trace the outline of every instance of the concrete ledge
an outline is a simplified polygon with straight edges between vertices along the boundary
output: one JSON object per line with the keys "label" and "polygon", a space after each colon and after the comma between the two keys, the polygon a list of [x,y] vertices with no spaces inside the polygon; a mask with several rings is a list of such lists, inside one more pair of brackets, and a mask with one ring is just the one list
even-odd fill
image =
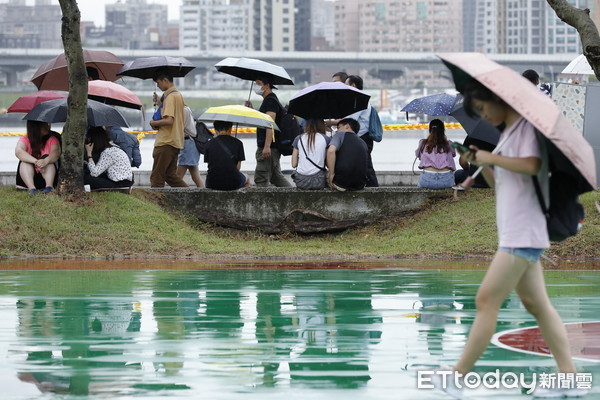
{"label": "concrete ledge", "polygon": [[216,191],[205,189],[151,189],[156,192],[162,193],[171,205],[185,213],[193,215],[202,221],[216,223],[220,225],[242,229],[259,229],[267,233],[279,233],[285,231],[308,233],[342,230],[352,226],[363,225],[380,219],[402,214],[420,207],[431,197],[450,195],[450,191],[439,191],[410,187],[388,187],[370,188],[355,192],[341,192],[330,190],[308,191],[286,188],[262,188],[252,187],[236,191]]}
{"label": "concrete ledge", "polygon": [[[416,186],[420,172],[420,170],[413,174],[412,171],[377,171],[377,176],[381,186]],[[150,171],[141,171],[134,168],[134,174],[135,180],[134,187],[150,187]],[[14,186],[16,172],[0,172],[0,186]],[[191,186],[195,186],[188,173],[183,179]],[[247,174],[252,182],[254,181],[254,171],[242,171]],[[284,171],[284,174],[291,183],[291,171]],[[206,173],[201,171],[204,179]]]}

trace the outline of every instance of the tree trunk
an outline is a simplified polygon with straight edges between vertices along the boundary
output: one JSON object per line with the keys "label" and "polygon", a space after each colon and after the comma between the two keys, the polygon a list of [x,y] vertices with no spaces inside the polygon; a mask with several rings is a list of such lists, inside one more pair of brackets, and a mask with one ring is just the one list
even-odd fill
{"label": "tree trunk", "polygon": [[597,27],[591,18],[589,9],[579,9],[569,4],[568,0],[547,0],[548,4],[552,7],[556,14],[562,21],[576,29],[579,33],[581,40],[584,54],[595,74],[596,78],[600,79],[600,36]]}
{"label": "tree trunk", "polygon": [[62,159],[58,191],[60,195],[72,197],[74,199],[82,199],[85,195],[83,188],[83,170],[84,138],[87,126],[87,77],[80,34],[80,12],[76,0],[59,0],[62,13],[62,38],[69,76],[68,112],[62,135],[63,139]]}

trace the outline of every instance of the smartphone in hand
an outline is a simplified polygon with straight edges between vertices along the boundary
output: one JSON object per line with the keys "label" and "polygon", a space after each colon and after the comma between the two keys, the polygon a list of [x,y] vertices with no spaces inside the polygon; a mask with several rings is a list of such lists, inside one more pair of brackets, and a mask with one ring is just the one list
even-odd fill
{"label": "smartphone in hand", "polygon": [[456,142],[452,142],[451,146],[456,149],[458,149],[461,153],[465,153],[471,151],[475,151],[463,145]]}

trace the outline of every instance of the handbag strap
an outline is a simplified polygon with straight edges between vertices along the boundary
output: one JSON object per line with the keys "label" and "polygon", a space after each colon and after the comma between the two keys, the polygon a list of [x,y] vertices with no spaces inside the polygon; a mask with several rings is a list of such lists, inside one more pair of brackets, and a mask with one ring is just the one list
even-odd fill
{"label": "handbag strap", "polygon": [[216,141],[227,155],[231,160],[235,162],[236,161],[236,157],[235,157],[224,143],[223,144],[221,140],[216,140]]}
{"label": "handbag strap", "polygon": [[322,167],[317,164],[311,159],[309,158],[304,145],[301,137],[298,139],[301,145],[307,160],[311,163],[316,167],[322,171],[326,171],[326,168]]}

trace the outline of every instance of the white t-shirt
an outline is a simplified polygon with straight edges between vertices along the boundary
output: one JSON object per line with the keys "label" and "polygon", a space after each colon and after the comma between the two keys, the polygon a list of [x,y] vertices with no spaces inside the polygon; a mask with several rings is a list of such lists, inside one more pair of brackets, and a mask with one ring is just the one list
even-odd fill
{"label": "white t-shirt", "polygon": [[[309,149],[308,140],[308,134],[304,133],[304,134],[297,136],[293,144],[293,147],[298,149],[298,165],[296,169],[297,172],[302,175],[313,175],[320,171],[317,167],[307,160],[306,155],[316,164],[322,167],[325,167],[325,161],[328,142],[327,137],[322,134],[316,134],[313,146]],[[306,154],[305,153],[302,146],[299,141],[302,140]]]}
{"label": "white t-shirt", "polygon": [[[496,213],[499,243],[499,247],[524,248],[546,248],[550,247],[545,216],[542,211],[534,187],[532,176],[509,171],[505,169],[494,166],[496,191]],[[508,157],[516,157],[520,158],[533,157],[541,158],[540,147],[535,132],[535,128],[525,118],[520,118],[502,133],[500,140],[508,136],[506,143],[502,146],[499,154]],[[537,175],[543,188],[547,184],[547,177]]]}

